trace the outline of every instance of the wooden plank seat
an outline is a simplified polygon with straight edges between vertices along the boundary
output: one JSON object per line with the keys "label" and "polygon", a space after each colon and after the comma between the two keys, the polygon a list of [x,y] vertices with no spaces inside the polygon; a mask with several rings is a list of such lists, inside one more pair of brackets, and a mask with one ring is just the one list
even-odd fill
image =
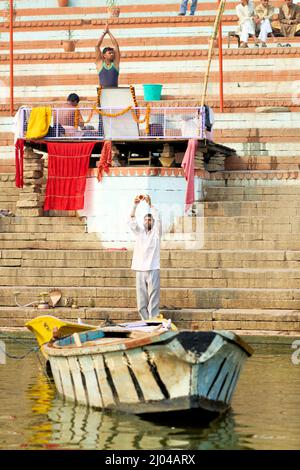
{"label": "wooden plank seat", "polygon": [[230,48],[230,44],[231,38],[233,38],[237,40],[238,46],[239,48],[240,46],[240,36],[235,32],[237,31],[229,31],[228,34],[227,43],[227,47]]}

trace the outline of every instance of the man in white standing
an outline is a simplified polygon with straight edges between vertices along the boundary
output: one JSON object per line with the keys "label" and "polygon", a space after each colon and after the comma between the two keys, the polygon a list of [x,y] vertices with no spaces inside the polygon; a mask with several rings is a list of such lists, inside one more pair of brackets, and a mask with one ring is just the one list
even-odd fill
{"label": "man in white standing", "polygon": [[[160,216],[156,208],[152,205],[150,197],[147,195],[145,196],[137,196],[134,201],[134,205],[131,212],[131,219],[129,223],[129,227],[134,234],[136,239],[135,243],[131,268],[136,272],[136,283],[137,303],[138,311],[142,319],[146,320],[155,317],[159,315],[160,292],[160,242],[162,230]],[[146,214],[144,218],[143,227],[138,224],[135,216],[137,205],[144,199],[149,205],[151,209],[151,213]]]}

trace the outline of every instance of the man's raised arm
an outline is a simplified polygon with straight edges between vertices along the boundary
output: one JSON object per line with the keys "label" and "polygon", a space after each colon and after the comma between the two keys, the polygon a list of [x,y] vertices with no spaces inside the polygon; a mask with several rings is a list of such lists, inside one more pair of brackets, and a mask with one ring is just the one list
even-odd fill
{"label": "man's raised arm", "polygon": [[115,54],[114,63],[117,69],[119,69],[120,65],[120,59],[121,57],[119,45],[116,39],[111,32],[107,25],[107,33],[110,37],[111,40],[114,47]]}
{"label": "man's raised arm", "polygon": [[136,215],[135,217],[137,207],[140,202],[140,200],[138,196],[136,196],[134,200],[134,204],[131,211],[130,215],[129,226],[130,230],[134,233],[138,233],[140,230],[140,228],[136,220]]}
{"label": "man's raised arm", "polygon": [[95,63],[99,69],[103,61],[103,57],[102,55],[101,48],[104,38],[108,32],[108,24],[107,24],[105,29],[99,39],[96,46],[95,47],[95,54],[96,52]]}

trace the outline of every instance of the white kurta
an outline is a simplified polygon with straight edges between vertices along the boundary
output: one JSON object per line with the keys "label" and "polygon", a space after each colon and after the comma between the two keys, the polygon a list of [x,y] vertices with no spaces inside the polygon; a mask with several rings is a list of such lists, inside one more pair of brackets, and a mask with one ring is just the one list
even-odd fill
{"label": "white kurta", "polygon": [[135,217],[130,219],[129,226],[136,239],[133,254],[132,264],[131,268],[136,271],[147,271],[160,269],[160,249],[161,227],[161,220],[158,211],[152,207],[151,212],[154,219],[154,223],[153,227],[150,231],[146,232],[145,228],[138,225]]}
{"label": "white kurta", "polygon": [[151,210],[154,221],[154,225],[150,231],[146,231],[144,227],[140,227],[137,222],[135,217],[131,217],[129,224],[130,229],[134,233],[136,240],[133,254],[132,265],[132,269],[136,271],[136,282],[137,304],[139,315],[145,320],[159,315],[160,293],[160,250],[161,226],[161,220],[158,212],[153,206]]}

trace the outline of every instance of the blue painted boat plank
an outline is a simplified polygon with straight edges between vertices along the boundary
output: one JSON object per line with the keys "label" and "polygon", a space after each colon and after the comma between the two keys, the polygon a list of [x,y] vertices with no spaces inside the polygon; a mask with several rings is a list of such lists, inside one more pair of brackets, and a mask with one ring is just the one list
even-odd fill
{"label": "blue painted boat plank", "polygon": [[218,395],[218,399],[227,403],[230,403],[231,397],[230,389],[234,390],[237,382],[237,377],[232,377],[237,365],[239,371],[246,357],[246,353],[241,350],[232,351],[232,352],[228,358],[227,371],[227,379],[222,390]]}
{"label": "blue painted boat plank", "polygon": [[[230,379],[231,371],[235,369],[235,365],[241,363],[244,353],[237,346],[234,350],[232,344],[224,343],[215,356],[211,357],[208,361],[200,365],[199,369],[198,384],[198,392],[200,396],[204,396],[212,400],[217,400],[220,390],[225,378],[227,377],[223,388],[230,385]],[[224,391],[224,398],[226,395],[226,391]]]}

